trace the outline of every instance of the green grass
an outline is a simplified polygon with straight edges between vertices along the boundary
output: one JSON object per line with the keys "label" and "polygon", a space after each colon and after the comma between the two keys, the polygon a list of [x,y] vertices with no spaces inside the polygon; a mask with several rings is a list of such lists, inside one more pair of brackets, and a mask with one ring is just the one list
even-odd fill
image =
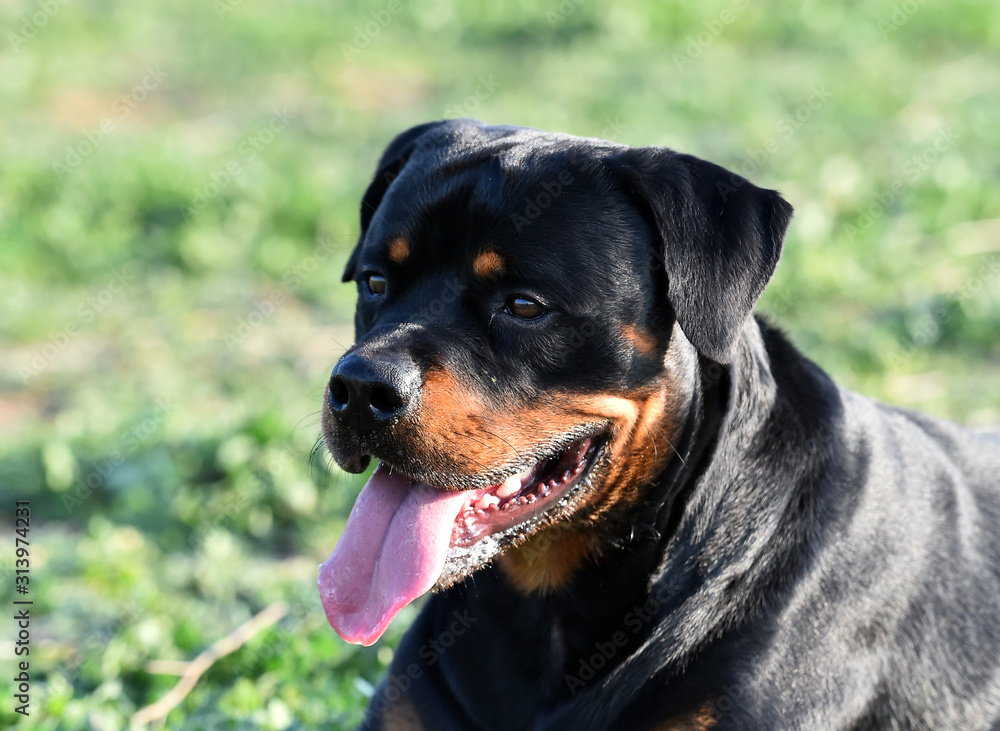
{"label": "green grass", "polygon": [[797,208],[782,264],[761,306],[844,385],[874,396],[975,424],[1000,423],[1000,58],[1000,7],[992,0],[927,3],[784,4],[735,0],[698,4],[582,2],[284,3],[75,0],[65,3],[8,2],[0,11],[0,392],[0,602],[13,599],[13,499],[31,500],[31,720],[12,714],[11,645],[3,645],[0,721],[45,729],[122,729],[137,709],[160,698],[177,678],[148,672],[149,661],[190,659],[266,606],[283,599],[293,608],[285,619],[212,667],[168,720],[170,728],[222,728],[351,727],[413,609],[409,609],[377,648],[356,649],[337,640],[322,615],[315,589],[316,567],[331,551],[361,482],[309,453],[316,441],[322,383],[351,334],[352,290],[338,279],[357,232],[357,203],[381,149],[398,130],[427,119],[459,115],[684,150],[745,172],[757,183],[780,189]]}

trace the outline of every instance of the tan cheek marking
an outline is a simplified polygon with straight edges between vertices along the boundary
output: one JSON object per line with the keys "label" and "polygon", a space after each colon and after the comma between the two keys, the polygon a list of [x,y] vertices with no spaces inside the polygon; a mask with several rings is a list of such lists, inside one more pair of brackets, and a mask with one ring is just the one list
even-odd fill
{"label": "tan cheek marking", "polygon": [[648,333],[630,324],[622,328],[622,335],[641,355],[650,355],[655,351],[656,345],[655,339]]}
{"label": "tan cheek marking", "polygon": [[408,241],[402,237],[397,237],[389,244],[388,258],[391,263],[398,265],[402,264],[410,254],[410,246]]}
{"label": "tan cheek marking", "polygon": [[[586,421],[612,421],[609,447],[611,454],[602,487],[590,499],[590,519],[595,522],[617,505],[639,501],[643,487],[655,478],[665,466],[672,451],[669,442],[674,441],[679,430],[672,411],[679,400],[666,385],[645,396],[626,397],[606,394],[565,399],[561,404],[573,416],[571,423]],[[601,534],[592,529],[566,527],[557,525],[542,530],[525,543],[501,556],[497,563],[516,588],[525,593],[550,591],[568,582],[588,559],[599,556]]]}
{"label": "tan cheek marking", "polygon": [[595,493],[591,503],[591,515],[595,521],[618,504],[636,502],[641,496],[641,489],[655,478],[665,467],[673,451],[671,445],[680,434],[679,420],[675,418],[681,400],[667,381],[658,388],[646,394],[627,397],[603,395],[577,400],[573,405],[582,418],[593,420],[602,417],[613,422],[609,443],[610,457],[608,467],[603,477],[604,489]]}
{"label": "tan cheek marking", "polygon": [[504,259],[498,253],[491,251],[484,251],[476,256],[473,262],[473,269],[475,274],[479,277],[485,279],[489,279],[498,277],[503,274],[506,266]]}
{"label": "tan cheek marking", "polygon": [[415,451],[424,453],[430,460],[436,457],[443,467],[477,473],[493,463],[510,460],[513,456],[511,447],[485,433],[483,429],[500,434],[500,425],[486,427],[488,412],[485,404],[447,371],[436,369],[426,374],[422,390],[420,414],[409,436],[415,443]]}
{"label": "tan cheek marking", "polygon": [[413,441],[413,449],[436,461],[441,468],[478,472],[498,463],[509,462],[538,443],[559,435],[580,422],[575,414],[564,413],[549,403],[515,411],[496,412],[469,388],[441,368],[427,372],[424,381],[420,414],[408,435]]}
{"label": "tan cheek marking", "polygon": [[[668,378],[642,394],[553,395],[515,411],[496,411],[471,389],[444,369],[434,369],[425,376],[420,414],[402,436],[428,465],[444,471],[478,472],[509,460],[539,444],[582,423],[610,422],[609,442],[610,458],[600,487],[588,499],[588,515],[594,523],[618,505],[637,503],[644,488],[665,468],[680,428],[676,414],[683,399],[673,388]],[[548,591],[566,583],[599,547],[600,534],[588,527],[555,525],[541,531],[525,544],[504,554],[498,562],[515,586],[525,592]]]}

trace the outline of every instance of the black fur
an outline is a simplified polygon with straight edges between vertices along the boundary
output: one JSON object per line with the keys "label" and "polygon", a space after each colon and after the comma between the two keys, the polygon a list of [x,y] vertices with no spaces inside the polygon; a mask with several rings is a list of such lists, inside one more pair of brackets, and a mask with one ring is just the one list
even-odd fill
{"label": "black fur", "polygon": [[[1000,437],[874,402],[839,388],[774,329],[749,315],[777,263],[791,207],[777,194],[688,155],[461,120],[421,125],[390,144],[362,204],[362,237],[344,276],[360,286],[356,347],[404,352],[423,368],[445,368],[502,407],[549,393],[636,389],[662,375],[665,357],[689,357],[681,435],[668,466],[628,514],[611,514],[599,527],[605,548],[562,586],[546,594],[521,595],[490,565],[429,599],[394,656],[391,670],[372,703],[364,728],[377,729],[401,702],[414,709],[424,729],[543,730],[672,728],[734,729],[1000,729]],[[510,260],[510,272],[493,287],[470,281],[460,263],[485,241]],[[528,324],[496,319],[504,295],[511,292],[535,292],[552,306],[549,316]],[[338,432],[327,436],[341,462],[365,451],[406,460],[398,444],[366,444]],[[655,340],[655,358],[622,348],[616,334],[626,325],[639,326]],[[404,232],[415,248],[413,261],[395,269],[385,263],[385,241]],[[377,305],[364,295],[364,276],[372,269],[387,270],[393,297]],[[456,296],[439,306],[450,285]]]}

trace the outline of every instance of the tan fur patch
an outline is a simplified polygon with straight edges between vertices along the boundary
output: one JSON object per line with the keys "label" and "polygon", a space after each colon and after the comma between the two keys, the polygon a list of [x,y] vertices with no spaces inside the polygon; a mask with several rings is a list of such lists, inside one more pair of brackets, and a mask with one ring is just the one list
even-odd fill
{"label": "tan fur patch", "polygon": [[426,374],[422,391],[420,412],[409,436],[415,441],[411,451],[423,454],[423,461],[439,460],[444,471],[480,472],[493,464],[511,461],[527,444],[515,443],[492,436],[506,431],[502,423],[492,423],[488,407],[469,389],[445,370],[431,370]]}
{"label": "tan fur patch", "polygon": [[424,461],[437,460],[442,471],[479,472],[493,465],[515,461],[525,452],[531,451],[537,443],[554,438],[580,423],[579,415],[556,408],[553,399],[549,398],[518,410],[495,411],[471,389],[445,370],[435,369],[427,373],[424,380],[420,412],[409,433],[412,443],[411,451],[424,455]]}
{"label": "tan fur patch", "polygon": [[708,731],[716,725],[715,715],[711,704],[707,703],[699,709],[689,714],[669,719],[654,726],[650,731]]}
{"label": "tan fur patch", "polygon": [[496,278],[503,274],[506,268],[506,264],[502,256],[492,251],[484,251],[477,255],[473,262],[473,270],[478,277],[486,279]]}
{"label": "tan fur patch", "polygon": [[637,351],[643,355],[648,355],[654,352],[656,345],[655,339],[649,334],[639,329],[633,325],[626,325],[622,330],[622,335]]}
{"label": "tan fur patch", "polygon": [[410,254],[410,244],[404,237],[397,237],[389,244],[388,257],[389,261],[397,265],[402,264]]}
{"label": "tan fur patch", "polygon": [[578,530],[553,527],[535,535],[524,544],[500,558],[497,563],[517,589],[524,593],[545,592],[561,585],[570,579],[577,570],[596,550],[598,542],[594,534]]}
{"label": "tan fur patch", "polygon": [[592,498],[590,510],[596,520],[618,504],[636,502],[641,494],[641,489],[648,484],[664,469],[673,450],[671,444],[679,437],[680,423],[675,417],[680,406],[681,396],[675,392],[670,382],[663,382],[659,387],[644,394],[619,395],[605,394],[580,398],[573,403],[579,414],[590,419],[601,416],[611,422],[609,466],[601,479],[605,487]]}

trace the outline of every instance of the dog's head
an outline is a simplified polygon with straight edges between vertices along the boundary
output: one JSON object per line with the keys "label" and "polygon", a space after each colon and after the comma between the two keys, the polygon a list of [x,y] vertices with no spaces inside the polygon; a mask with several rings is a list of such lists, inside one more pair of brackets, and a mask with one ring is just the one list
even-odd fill
{"label": "dog's head", "polygon": [[[374,456],[380,464],[358,498],[341,541],[320,574],[320,591],[330,622],[346,640],[368,644],[375,642],[401,607],[431,589],[447,587],[505,553],[515,581],[527,590],[550,588],[567,577],[605,523],[637,503],[667,465],[697,378],[699,356],[727,364],[743,325],[775,268],[791,208],[782,198],[710,163],[662,148],[630,148],[602,141],[459,120],[416,126],[391,142],[361,203],[361,237],[343,277],[357,284],[356,343],[334,368],[325,396],[322,433],[334,458],[346,470],[360,473]],[[558,536],[527,558],[512,550],[558,529]]]}

